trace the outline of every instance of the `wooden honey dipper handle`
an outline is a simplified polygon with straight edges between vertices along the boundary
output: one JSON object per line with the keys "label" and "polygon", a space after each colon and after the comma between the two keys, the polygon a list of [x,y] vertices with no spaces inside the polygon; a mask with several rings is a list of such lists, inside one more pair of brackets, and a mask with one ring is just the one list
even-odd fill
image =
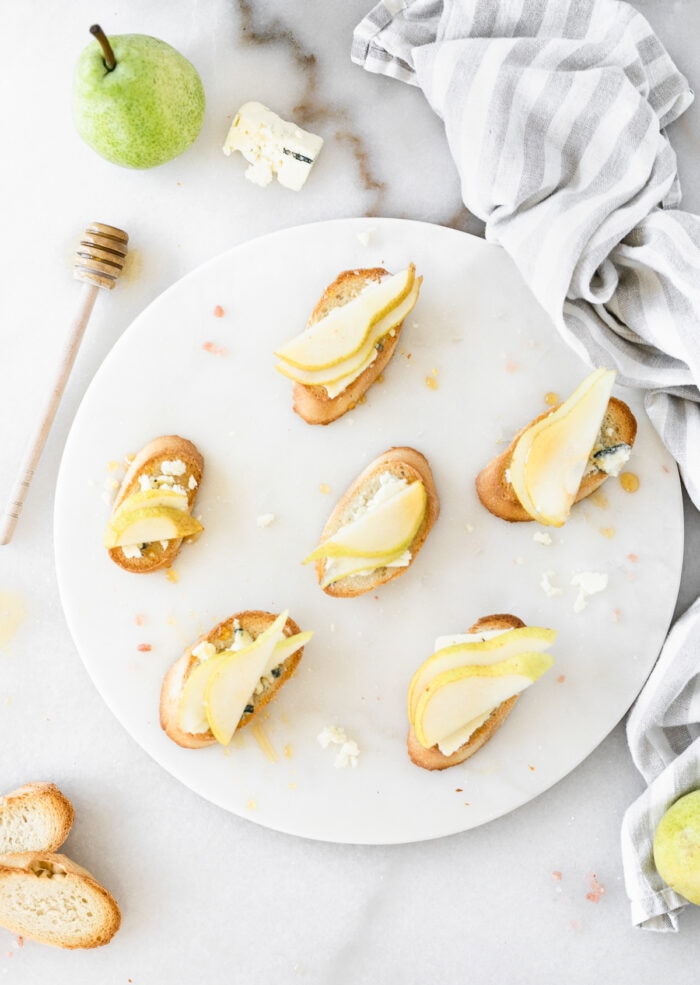
{"label": "wooden honey dipper handle", "polygon": [[75,278],[83,282],[79,303],[69,330],[62,357],[42,412],[36,424],[12,491],[0,531],[0,545],[7,545],[13,536],[23,505],[63,394],[100,288],[112,289],[123,269],[128,249],[128,235],[120,229],[100,223],[93,223],[86,231],[76,251],[73,268]]}

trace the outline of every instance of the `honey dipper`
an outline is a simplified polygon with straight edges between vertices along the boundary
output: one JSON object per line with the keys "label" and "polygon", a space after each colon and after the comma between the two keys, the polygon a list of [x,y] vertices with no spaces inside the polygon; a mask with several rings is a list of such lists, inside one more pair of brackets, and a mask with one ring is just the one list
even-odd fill
{"label": "honey dipper", "polygon": [[110,225],[94,222],[86,230],[75,253],[73,267],[75,278],[83,283],[79,303],[70,328],[60,364],[42,413],[38,421],[21,465],[0,529],[0,545],[8,544],[12,537],[31,483],[73,365],[99,291],[104,288],[111,290],[122,272],[128,249],[128,234]]}

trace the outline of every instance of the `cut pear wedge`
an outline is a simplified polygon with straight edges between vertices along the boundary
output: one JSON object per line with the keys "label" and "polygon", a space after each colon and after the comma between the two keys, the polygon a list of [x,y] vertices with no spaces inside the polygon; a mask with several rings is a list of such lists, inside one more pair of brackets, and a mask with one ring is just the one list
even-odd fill
{"label": "cut pear wedge", "polygon": [[118,514],[111,518],[105,531],[104,546],[108,548],[122,547],[157,541],[165,541],[193,535],[202,531],[202,525],[188,513],[176,508],[165,506],[150,506],[141,508],[122,514]]}
{"label": "cut pear wedge", "polygon": [[189,502],[187,493],[162,487],[136,491],[124,499],[114,512],[112,519],[128,514],[144,507],[170,507],[183,511],[189,511]]}
{"label": "cut pear wedge", "polygon": [[522,653],[489,665],[467,665],[444,671],[436,676],[421,693],[416,704],[413,725],[417,741],[426,748],[430,748],[446,737],[453,735],[468,722],[478,718],[528,687],[553,665],[551,654],[536,651]]}
{"label": "cut pear wedge", "polygon": [[396,565],[406,554],[406,565],[410,560],[410,552],[403,550],[373,558],[355,557],[341,557],[327,558],[322,579],[320,583],[323,589],[334,582],[360,574],[367,573],[382,568]]}
{"label": "cut pear wedge", "polygon": [[514,448],[509,469],[510,481],[520,502],[529,515],[544,525],[561,526],[566,520],[575,499],[609,402],[616,374],[614,370],[598,369],[585,378],[568,399],[553,411],[535,422],[522,433]]}
{"label": "cut pear wedge", "polygon": [[[477,638],[445,647],[432,654],[415,672],[410,683],[408,693],[408,717],[411,724],[415,722],[417,706],[421,696],[439,675],[467,665],[475,666],[479,665],[486,666],[505,661],[524,652],[539,652],[547,650],[556,639],[556,631],[548,628],[527,626],[505,630],[485,640]],[[463,726],[468,721],[465,717],[459,725]]]}
{"label": "cut pear wedge", "polygon": [[427,502],[427,492],[422,481],[415,481],[402,487],[392,496],[369,509],[355,520],[340,527],[333,535],[322,542],[302,563],[309,563],[320,558],[333,557],[379,558],[402,553],[413,541],[424,519]]}
{"label": "cut pear wedge", "polygon": [[[210,727],[205,704],[205,696],[210,679],[221,662],[242,654],[250,647],[239,650],[223,649],[213,656],[197,664],[188,675],[181,694],[179,709],[179,725],[185,732],[200,733],[208,731]],[[313,635],[313,631],[307,631],[287,637],[282,636],[274,645],[260,677],[265,676],[286,660],[309,641]],[[247,697],[250,698],[257,683],[257,679]]]}
{"label": "cut pear wedge", "polygon": [[371,284],[346,304],[331,309],[327,315],[282,346],[275,355],[285,363],[300,370],[317,370],[335,366],[361,350],[376,323],[388,315],[411,291],[415,277],[415,267],[412,263],[407,269]]}
{"label": "cut pear wedge", "polygon": [[331,367],[314,370],[304,370],[281,362],[276,365],[277,370],[295,382],[309,386],[317,385],[325,387],[331,398],[343,390],[377,358],[379,344],[404,321],[417,302],[422,278],[417,278],[411,291],[393,310],[374,325],[363,345],[357,352]]}

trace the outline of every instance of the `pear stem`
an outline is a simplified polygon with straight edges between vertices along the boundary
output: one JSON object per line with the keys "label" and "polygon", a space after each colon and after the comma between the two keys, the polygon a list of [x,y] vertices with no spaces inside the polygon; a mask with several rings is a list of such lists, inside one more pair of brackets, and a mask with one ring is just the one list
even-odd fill
{"label": "pear stem", "polygon": [[96,24],[90,27],[90,32],[99,43],[102,49],[104,57],[104,63],[108,72],[113,71],[117,63],[114,53],[107,37],[100,26]]}

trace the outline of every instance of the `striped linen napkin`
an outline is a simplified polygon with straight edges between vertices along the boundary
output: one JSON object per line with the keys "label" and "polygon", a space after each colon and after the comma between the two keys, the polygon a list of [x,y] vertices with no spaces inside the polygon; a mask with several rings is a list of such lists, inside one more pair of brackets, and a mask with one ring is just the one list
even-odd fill
{"label": "striped linen napkin", "polygon": [[[675,155],[664,130],[692,103],[693,93],[643,16],[625,2],[605,0],[386,0],[373,8],[353,32],[352,60],[366,69],[418,86],[443,122],[467,208],[485,223],[485,238],[504,247],[568,344],[590,365],[615,367],[620,384],[642,389],[648,417],[677,462],[687,490],[697,508],[700,503],[700,415],[700,218],[679,209],[681,199]],[[651,841],[655,824],[674,799],[700,784],[700,678],[691,655],[700,653],[700,600],[676,624],[629,718],[628,735],[632,757],[649,786],[628,811],[623,824],[623,863],[634,923],[651,929],[678,930],[678,912],[687,902],[663,886],[653,866]]]}

